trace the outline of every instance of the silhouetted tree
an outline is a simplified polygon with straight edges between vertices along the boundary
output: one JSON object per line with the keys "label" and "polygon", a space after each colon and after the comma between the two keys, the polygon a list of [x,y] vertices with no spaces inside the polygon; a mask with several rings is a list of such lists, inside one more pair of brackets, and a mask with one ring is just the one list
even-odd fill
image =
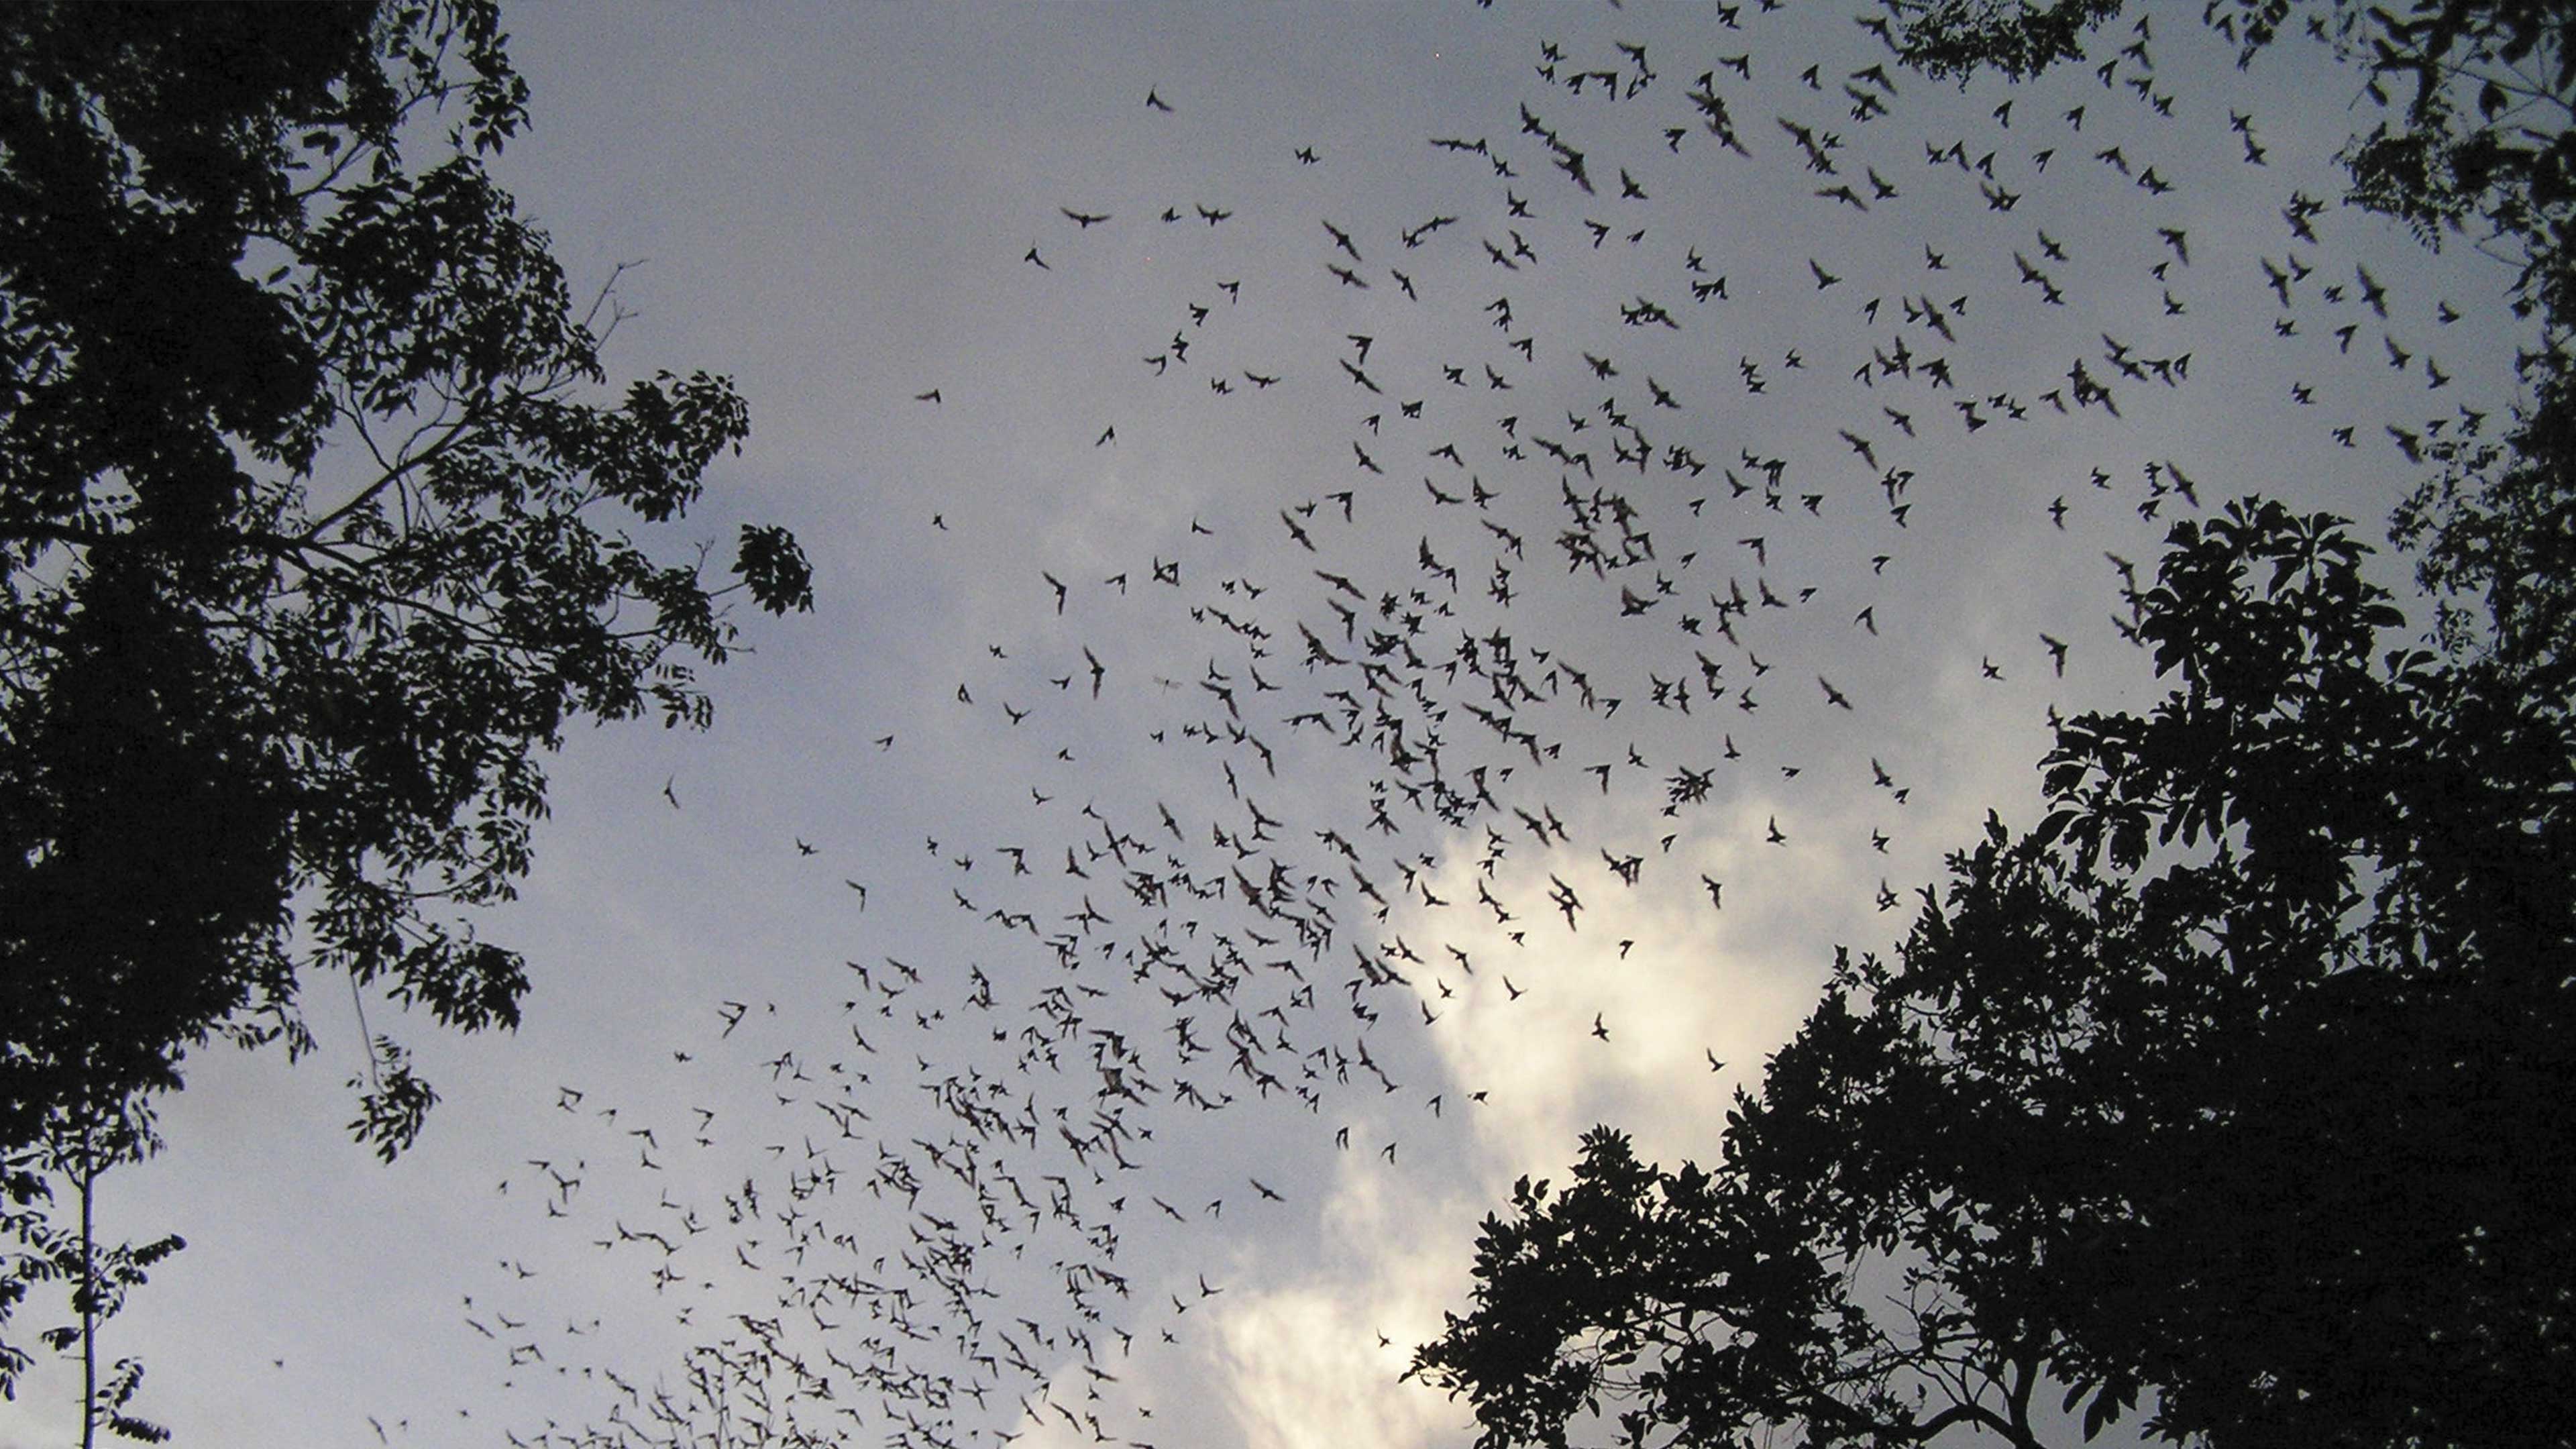
{"label": "silhouetted tree", "polygon": [[1524,1182],[1479,1245],[1477,1307],[1418,1355],[1415,1371],[1472,1399],[1489,1444],[1564,1442],[1569,1420],[1623,1405],[1631,1442],[1733,1443],[1756,1426],[1794,1425],[1818,1443],[1915,1443],[1966,1423],[2026,1446],[2047,1442],[2045,1408],[2080,1409],[2086,1436],[2153,1394],[2152,1431],[2222,1444],[2450,1444],[2565,1441],[2530,1418],[2528,1393],[2575,1372],[2576,1229],[2557,1184],[2576,1177],[2576,1123],[2567,1115],[2576,907],[2570,848],[2576,745],[2562,710],[2422,650],[2379,648],[2400,617],[2355,566],[2362,551],[2334,520],[2243,502],[2207,524],[2177,526],[2157,586],[2139,598],[2142,631],[2179,687],[2151,716],[2090,714],[2066,723],[2044,768],[2056,809],[2027,835],[1993,821],[1893,957],[1840,961],[1828,997],[1731,1114],[1717,1169],[1643,1167],[1609,1128],[1589,1135],[1569,1190]]}
{"label": "silhouetted tree", "polygon": [[[1614,1415],[1628,1443],[1733,1444],[1780,1426],[1818,1443],[1913,1444],[1968,1426],[2025,1447],[2099,1429],[2144,1405],[2151,1433],[2221,1445],[2568,1443],[2569,1430],[2529,1398],[2576,1375],[2576,1226],[2559,1183],[2576,1178],[2570,997],[2576,990],[2576,737],[2568,713],[2576,516],[2569,370],[2571,13],[2563,6],[2425,5],[2412,10],[2210,6],[2251,57],[2295,22],[2354,48],[2392,114],[2347,152],[2358,201],[2409,219],[2430,244],[2479,224],[2523,264],[2517,300],[2545,329],[2524,370],[2535,391],[2507,440],[2432,449],[2443,470],[2396,517],[2424,585],[2446,596],[2433,651],[2395,643],[2404,619],[2357,568],[2363,549],[2339,522],[2252,499],[2172,532],[2155,587],[2131,599],[2140,636],[2176,689],[2154,712],[2073,718],[2042,765],[2053,811],[2020,836],[1993,817],[1893,956],[1839,959],[1827,998],[1729,1116],[1718,1167],[1650,1167],[1609,1127],[1589,1133],[1569,1188],[1524,1180],[1479,1243],[1474,1309],[1418,1353],[1413,1372],[1472,1401],[1487,1444],[1560,1443],[1591,1415]],[[1902,6],[1898,38],[1910,61],[1942,75],[1994,66],[2018,77],[2081,55],[2083,36],[2123,7],[2084,0],[2052,7]]]}
{"label": "silhouetted tree", "polygon": [[[466,913],[510,897],[546,797],[538,760],[575,716],[708,721],[688,660],[721,662],[734,636],[725,597],[739,589],[772,613],[811,606],[806,562],[783,529],[744,526],[730,585],[707,581],[704,549],[657,555],[626,531],[682,515],[714,459],[747,435],[748,411],[725,378],[661,373],[603,398],[601,303],[578,307],[542,233],[521,218],[482,164],[521,126],[526,99],[489,0],[330,5],[19,5],[0,14],[0,556],[0,1152],[15,1235],[41,1226],[45,1169],[149,1144],[146,1095],[177,1086],[183,1053],[213,1036],[307,1049],[297,990],[309,968],[347,975],[462,1031],[514,1025],[527,982],[519,955],[476,936]],[[371,1040],[355,1132],[389,1158],[414,1139],[433,1096],[390,1035]],[[44,1271],[41,1249],[0,1276],[0,1317]],[[0,1389],[24,1360],[0,1347]]]}

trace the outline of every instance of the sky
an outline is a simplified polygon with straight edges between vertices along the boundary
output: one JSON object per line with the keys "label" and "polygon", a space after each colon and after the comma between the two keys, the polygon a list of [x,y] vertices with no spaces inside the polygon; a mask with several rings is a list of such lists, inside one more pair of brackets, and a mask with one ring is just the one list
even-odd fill
{"label": "sky", "polygon": [[[2323,46],[2287,44],[2248,71],[2176,9],[2095,36],[2095,60],[2016,86],[1906,74],[1846,6],[1534,5],[518,5],[507,14],[535,123],[495,166],[582,289],[615,283],[614,373],[723,372],[751,402],[754,431],[689,518],[649,534],[678,551],[760,520],[792,526],[815,565],[815,613],[742,619],[751,649],[708,674],[713,729],[579,728],[550,766],[552,811],[521,898],[478,924],[527,953],[536,987],[517,1033],[473,1041],[402,1029],[443,1099],[419,1145],[389,1168],[344,1138],[363,1036],[345,990],[308,982],[313,1058],[203,1053],[162,1114],[168,1149],[103,1188],[108,1232],[189,1239],[108,1328],[102,1352],[148,1365],[134,1408],[192,1445],[766,1442],[1450,1446],[1474,1437],[1466,1408],[1398,1375],[1467,1293],[1476,1228],[1520,1176],[1563,1174],[1584,1128],[1613,1122],[1662,1162],[1716,1157],[1725,1108],[1812,1007],[1837,947],[1886,952],[1988,811],[2032,825],[2050,712],[2148,708],[2162,691],[2120,629],[2123,560],[2150,580],[2164,530],[2253,490],[2380,527],[2420,472],[2400,439],[2502,425],[2513,398],[2505,267],[2345,208],[2333,154],[2369,112]],[[0,1445],[61,1443],[78,1379],[54,1364],[0,1412]]]}

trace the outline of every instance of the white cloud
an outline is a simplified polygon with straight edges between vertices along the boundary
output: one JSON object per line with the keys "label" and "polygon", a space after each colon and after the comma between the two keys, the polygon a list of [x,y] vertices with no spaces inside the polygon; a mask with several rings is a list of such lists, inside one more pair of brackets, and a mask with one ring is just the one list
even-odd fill
{"label": "white cloud", "polygon": [[[1413,1350],[1467,1303],[1476,1224],[1503,1205],[1508,1183],[1520,1173],[1553,1174],[1574,1157],[1578,1133],[1599,1120],[1630,1130],[1648,1156],[1713,1158],[1725,1107],[1812,1006],[1821,967],[1813,922],[1867,896],[1871,884],[1848,878],[1829,851],[1766,843],[1770,801],[1748,796],[1726,807],[1698,846],[1655,856],[1629,888],[1598,862],[1585,871],[1570,851],[1517,851],[1488,877],[1470,849],[1454,849],[1427,885],[1446,905],[1439,924],[1397,919],[1397,934],[1441,940],[1468,953],[1472,972],[1447,955],[1407,968],[1437,1020],[1429,1030],[1446,1080],[1431,1085],[1469,1125],[1465,1171],[1407,1174],[1366,1149],[1385,1135],[1371,1118],[1353,1124],[1354,1151],[1337,1159],[1320,1226],[1321,1259],[1270,1280],[1233,1284],[1220,1315],[1211,1364],[1247,1444],[1259,1449],[1447,1443],[1459,1437],[1466,1413],[1423,1385],[1397,1382]],[[1552,873],[1574,886],[1584,905],[1574,932],[1544,905]],[[1702,874],[1734,885],[1726,910],[1711,909]],[[1505,923],[1477,901],[1480,882],[1515,915]]]}
{"label": "white cloud", "polygon": [[[1570,852],[1518,853],[1487,878],[1471,851],[1454,851],[1432,891],[1476,913],[1445,923],[1445,939],[1467,951],[1476,968],[1472,976],[1435,962],[1435,974],[1455,995],[1429,1034],[1477,1131],[1488,1193],[1524,1172],[1545,1173],[1572,1159],[1578,1134],[1600,1121],[1630,1130],[1650,1156],[1710,1158],[1733,1090],[1758,1081],[1762,1063],[1811,1007],[1827,956],[1815,923],[1869,893],[1832,852],[1799,842],[1773,847],[1763,837],[1776,808],[1758,795],[1733,801],[1695,840],[1647,857],[1632,888],[1596,859],[1587,866]],[[1552,875],[1565,880],[1583,902],[1574,931],[1545,902]],[[1507,923],[1476,903],[1480,883],[1516,915]],[[1722,906],[1712,906],[1706,879],[1722,884]]]}
{"label": "white cloud", "polygon": [[1324,1213],[1325,1260],[1274,1285],[1237,1283],[1219,1314],[1210,1362],[1249,1449],[1336,1449],[1361,1443],[1395,1449],[1441,1442],[1464,1420],[1462,1412],[1419,1383],[1398,1381],[1415,1346],[1438,1334],[1442,1311],[1464,1300],[1472,1225],[1485,1209],[1455,1195],[1440,1195],[1371,1157],[1354,1156],[1340,1162]]}

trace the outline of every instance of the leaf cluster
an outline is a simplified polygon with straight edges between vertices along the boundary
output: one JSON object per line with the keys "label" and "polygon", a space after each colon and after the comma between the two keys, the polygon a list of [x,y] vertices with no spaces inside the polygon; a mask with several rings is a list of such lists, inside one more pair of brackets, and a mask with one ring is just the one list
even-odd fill
{"label": "leaf cluster", "polygon": [[[2041,1391],[2086,1439],[2134,1412],[2156,1436],[2226,1445],[2569,1442],[2523,1412],[2533,1386],[2576,1378],[2576,1229],[2557,1183],[2576,1179],[2576,1123],[2567,1116],[2576,913],[2568,814],[2576,783],[2569,668],[2576,657],[2576,385],[2569,368],[2576,188],[2576,10],[2515,0],[2387,6],[2213,0],[2202,19],[2253,57],[2302,30],[2356,62],[2383,117],[2345,152],[2357,203],[2410,222],[2429,245],[2463,233],[2520,266],[2517,303],[2543,334],[2523,364],[2535,391],[2499,441],[2466,430],[2426,451],[2443,470],[2397,512],[2394,532],[2441,603],[2432,649],[2384,646],[2403,624],[2343,523],[2251,500],[2172,533],[2155,588],[2130,599],[2171,695],[2148,715],[2091,713],[2067,722],[2042,767],[2053,810],[2026,835],[1993,818],[1894,956],[1839,960],[1832,992],[1731,1114],[1718,1169],[1641,1167],[1609,1128],[1588,1135],[1571,1189],[1524,1188],[1479,1244],[1475,1308],[1417,1355],[1415,1371],[1474,1404],[1485,1444],[1566,1443],[1571,1430],[1613,1414],[1623,1441],[1915,1444],[1963,1424],[2024,1447],[2053,1431]],[[1908,64],[1957,80],[1989,67],[2017,80],[2084,55],[2119,1],[1891,0],[1892,33]]]}
{"label": "leaf cluster", "polygon": [[[743,524],[727,578],[696,548],[665,541],[749,430],[748,409],[725,377],[665,371],[615,387],[601,352],[618,319],[611,292],[577,303],[549,245],[485,168],[527,116],[493,0],[382,0],[298,6],[30,4],[0,8],[0,1165],[21,1182],[74,1124],[139,1123],[148,1094],[177,1087],[185,1053],[215,1037],[309,1049],[298,987],[318,967],[460,1031],[515,1026],[529,979],[521,956],[477,933],[477,912],[511,898],[546,806],[542,758],[577,717],[703,727],[711,709],[695,673],[735,648],[734,594],[772,613],[811,608],[810,570],[791,533]],[[389,1158],[416,1139],[435,1094],[385,1036],[371,1041],[353,1132]]]}
{"label": "leaf cluster", "polygon": [[[0,113],[4,393],[0,400],[0,806],[0,950],[9,963],[0,1060],[0,1144],[33,1142],[52,1104],[173,1087],[183,1050],[213,1033],[307,1045],[294,1005],[302,966],[342,970],[461,1030],[513,1025],[527,981],[518,955],[478,938],[460,909],[508,899],[545,803],[540,757],[574,716],[704,725],[709,707],[687,659],[721,663],[736,637],[723,598],[741,588],[771,612],[811,606],[804,558],[783,529],[746,525],[734,584],[708,582],[703,550],[670,557],[629,532],[685,515],[712,464],[748,433],[748,409],[723,377],[662,372],[605,401],[599,309],[576,306],[543,232],[524,221],[482,164],[524,121],[525,85],[509,70],[493,5],[452,3],[279,7],[17,6],[0,18]],[[380,1147],[418,1130],[407,1109],[360,1119]]]}
{"label": "leaf cluster", "polygon": [[2509,1442],[2527,1427],[2518,1394],[2576,1370],[2576,1229],[2548,1184],[2576,1177],[2576,1135],[2559,1098],[2576,1073],[2569,1007],[2576,921],[2567,803],[2576,791],[2576,741],[2563,717],[2479,667],[2381,643],[2401,622],[2341,523],[2249,500],[2172,534],[2143,622],[2172,694],[2148,716],[2092,714],[2067,722],[2043,768],[2055,809],[2023,835],[1994,818],[1890,960],[1840,960],[1832,992],[1733,1112],[1717,1170],[1642,1168],[1608,1128],[1587,1136],[1573,1188],[1525,1187],[1479,1245],[1475,1308],[1416,1358],[1416,1371],[1472,1401],[1488,1445],[1567,1442],[1569,1428],[1608,1408],[1634,1443],[1736,1444],[1785,1426],[1813,1444],[1913,1444],[1966,1424],[2023,1447],[2047,1442],[2049,1400],[2088,1437],[2135,1411],[2156,1436],[2221,1444]]}

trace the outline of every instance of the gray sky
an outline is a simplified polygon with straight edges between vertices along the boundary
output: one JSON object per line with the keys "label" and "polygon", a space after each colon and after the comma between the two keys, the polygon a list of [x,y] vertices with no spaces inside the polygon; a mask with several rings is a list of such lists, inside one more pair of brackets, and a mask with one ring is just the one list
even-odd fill
{"label": "gray sky", "polygon": [[[713,733],[584,732],[559,759],[537,873],[485,929],[528,951],[537,990],[515,1038],[406,1037],[445,1097],[422,1144],[390,1170],[339,1138],[360,1039],[344,989],[312,984],[313,1061],[205,1055],[165,1114],[171,1150],[106,1188],[114,1231],[189,1236],[107,1337],[152,1370],[136,1408],[202,1445],[391,1443],[654,1441],[656,1387],[702,1443],[770,1428],[974,1442],[1228,1445],[1464,1444],[1466,1412],[1394,1376],[1465,1291],[1475,1225],[1521,1173],[1561,1174],[1583,1127],[1614,1121],[1662,1158],[1714,1157],[1721,1112],[1808,1009],[1837,943],[1884,951],[1989,806],[2031,824],[2047,709],[2140,707],[2157,696],[2143,655],[2118,641],[2116,554],[2150,570],[2169,523],[2255,489],[2378,524],[2415,474],[2386,431],[2511,402],[2504,268],[2329,205],[2294,237],[2284,207],[2341,194],[2331,154],[2359,121],[2353,77],[2294,45],[2241,76],[2184,15],[2161,12],[2147,54],[2013,88],[1864,75],[1888,56],[1841,8],[1540,7],[1536,6],[518,6],[510,21],[537,122],[499,169],[581,287],[623,273],[612,366],[729,372],[753,405],[754,435],[670,542],[725,538],[743,518],[791,524],[817,566],[815,615],[747,622],[756,650],[713,674]],[[0,1414],[0,1443],[58,1443],[73,1381],[54,1371]],[[1692,94],[1706,71],[1749,156],[1723,149]],[[690,1371],[774,1347],[712,1400]],[[1587,195],[1536,130],[1583,154]],[[2079,403],[2077,363],[2118,408]],[[797,1397],[793,1357],[833,1395]]]}

